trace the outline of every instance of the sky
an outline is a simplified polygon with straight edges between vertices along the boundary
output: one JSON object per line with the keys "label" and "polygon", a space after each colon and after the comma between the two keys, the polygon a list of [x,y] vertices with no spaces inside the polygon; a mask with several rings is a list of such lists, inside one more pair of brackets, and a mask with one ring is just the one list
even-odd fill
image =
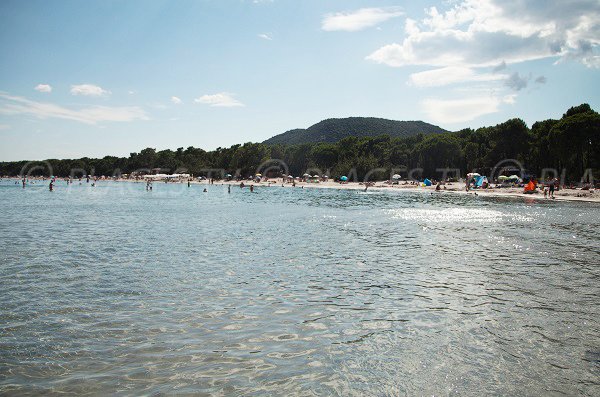
{"label": "sky", "polygon": [[0,161],[114,156],[126,156],[149,146],[158,150],[194,146],[208,150],[248,142],[259,142],[290,129],[307,127],[324,119],[354,116],[381,117],[396,120],[422,120],[453,131],[497,124],[518,116],[530,126],[536,121],[560,117],[570,107],[585,103],[600,111],[600,1],[596,0],[440,0],[436,1],[272,0],[85,0],[3,0],[0,4]]}

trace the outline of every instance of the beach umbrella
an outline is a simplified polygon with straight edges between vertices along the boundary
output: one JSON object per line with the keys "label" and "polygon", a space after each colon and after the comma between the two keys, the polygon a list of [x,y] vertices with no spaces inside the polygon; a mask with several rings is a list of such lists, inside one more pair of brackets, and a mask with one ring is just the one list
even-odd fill
{"label": "beach umbrella", "polygon": [[256,176],[261,177],[262,175],[263,174],[257,173]]}
{"label": "beach umbrella", "polygon": [[394,174],[392,177],[392,179],[401,179],[401,176],[398,174]]}
{"label": "beach umbrella", "polygon": [[313,175],[313,178],[319,178],[319,175],[315,175],[317,174]]}
{"label": "beach umbrella", "polygon": [[509,177],[502,175],[497,178],[500,181],[504,181],[510,179]]}
{"label": "beach umbrella", "polygon": [[348,179],[348,177],[346,176],[341,176],[340,179],[342,181],[347,181]]}
{"label": "beach umbrella", "polygon": [[467,177],[477,177],[482,176],[478,173],[469,173],[468,172]]}

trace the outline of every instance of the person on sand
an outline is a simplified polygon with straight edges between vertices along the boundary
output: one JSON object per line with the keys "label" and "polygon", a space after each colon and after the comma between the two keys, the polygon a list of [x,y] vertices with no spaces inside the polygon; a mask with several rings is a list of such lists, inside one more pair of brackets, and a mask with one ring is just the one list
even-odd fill
{"label": "person on sand", "polygon": [[441,184],[439,181],[437,185],[436,184],[436,189],[434,190],[439,191],[441,190]]}
{"label": "person on sand", "polygon": [[553,178],[551,181],[549,188],[549,194],[550,198],[554,199],[554,194],[555,188],[556,178]]}

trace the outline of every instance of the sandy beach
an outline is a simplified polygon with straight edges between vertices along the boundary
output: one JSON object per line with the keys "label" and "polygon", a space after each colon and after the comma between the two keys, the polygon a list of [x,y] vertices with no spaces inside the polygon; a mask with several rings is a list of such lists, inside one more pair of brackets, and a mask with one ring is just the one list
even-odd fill
{"label": "sandy beach", "polygon": [[[440,191],[436,191],[436,186],[420,186],[408,184],[407,185],[401,184],[392,185],[382,182],[376,182],[375,184],[368,187],[368,191],[396,191],[419,192],[430,192],[434,194],[458,194],[478,196],[478,195],[487,196],[519,198],[542,200],[565,201],[574,201],[600,203],[600,192],[587,190],[575,189],[561,189],[555,192],[555,198],[544,198],[543,192],[538,189],[532,194],[524,194],[522,187],[496,188],[478,189],[466,191],[463,183],[450,183],[445,185]],[[334,189],[357,190],[364,190],[365,186],[364,183],[356,182],[350,182],[342,184],[332,181],[325,182],[296,182],[296,188],[311,188]],[[293,188],[291,183],[282,183],[281,179],[271,179],[258,183],[245,180],[243,181],[246,186],[252,184],[256,187],[276,186],[288,188]],[[239,187],[240,181],[215,181],[214,184],[227,184]],[[208,181],[202,181],[200,182],[191,182],[195,184],[209,185]]]}

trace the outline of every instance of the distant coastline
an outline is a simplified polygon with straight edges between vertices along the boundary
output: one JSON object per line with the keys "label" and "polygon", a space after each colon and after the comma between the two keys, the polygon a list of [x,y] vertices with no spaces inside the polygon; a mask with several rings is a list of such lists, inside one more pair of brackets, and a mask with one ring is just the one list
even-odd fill
{"label": "distant coastline", "polygon": [[[367,192],[393,192],[398,193],[403,192],[426,193],[433,195],[456,194],[477,197],[500,197],[525,200],[533,200],[541,202],[577,202],[600,203],[600,191],[594,189],[588,190],[565,188],[556,191],[554,199],[544,197],[540,190],[532,194],[523,194],[523,187],[491,187],[487,189],[481,189],[466,191],[464,183],[458,182],[452,182],[444,184],[440,191],[436,191],[436,185],[424,186],[403,181],[398,184],[391,184],[384,182],[371,183],[368,187]],[[333,181],[321,182],[305,182],[301,181],[294,183],[282,182],[282,178],[268,178],[259,182],[252,180],[215,180],[213,186],[223,186],[228,185],[239,188],[241,182],[246,187],[253,185],[257,188],[324,189],[350,190],[360,192],[365,191],[365,184],[361,182],[353,182],[341,183]],[[129,179],[118,178],[114,179],[99,179],[99,183],[133,183],[142,184],[147,182],[143,179]],[[206,187],[211,185],[208,180],[190,180],[190,185],[196,185]],[[168,182],[168,185],[184,185],[189,182],[183,180],[175,182]],[[154,185],[160,190],[160,185],[166,184],[162,181],[155,181]],[[16,176],[2,179],[21,182]],[[58,180],[55,190],[60,191],[62,184]],[[37,184],[48,181],[38,179]]]}

